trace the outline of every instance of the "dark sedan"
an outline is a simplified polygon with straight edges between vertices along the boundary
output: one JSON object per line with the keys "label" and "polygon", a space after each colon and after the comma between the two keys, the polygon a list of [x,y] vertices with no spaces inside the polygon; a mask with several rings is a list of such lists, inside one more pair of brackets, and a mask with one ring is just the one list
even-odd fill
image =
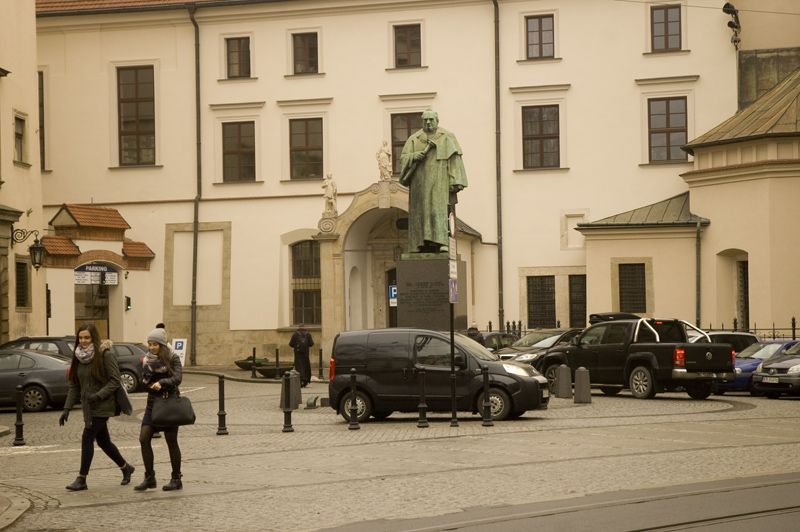
{"label": "dark sedan", "polygon": [[[495,352],[502,360],[514,359],[523,354],[537,353],[555,345],[563,343],[568,343],[571,338],[579,333],[582,329],[577,328],[568,330],[558,329],[540,329],[529,332],[521,338],[509,346]],[[520,360],[523,362],[531,363],[531,360]]]}
{"label": "dark sedan", "polygon": [[800,395],[800,342],[786,350],[782,354],[765,361],[759,365],[753,375],[753,387],[756,391],[764,393],[769,398],[775,399],[783,395]]}
{"label": "dark sedan", "polygon": [[[140,343],[122,342],[113,342],[112,351],[116,357],[120,371],[120,378],[128,393],[132,393],[140,387],[142,379],[141,375],[142,359],[147,353],[147,347]],[[0,348],[17,348],[34,350],[65,358],[69,360],[74,352],[76,341],[75,336],[42,336],[40,337],[21,337],[3,344]]]}
{"label": "dark sedan", "polygon": [[23,391],[23,402],[24,410],[36,412],[44,410],[49,404],[58,409],[64,404],[68,390],[67,373],[69,365],[67,360],[59,356],[53,356],[36,351],[9,348],[0,350],[0,405],[14,405],[16,401],[16,387],[21,384]]}

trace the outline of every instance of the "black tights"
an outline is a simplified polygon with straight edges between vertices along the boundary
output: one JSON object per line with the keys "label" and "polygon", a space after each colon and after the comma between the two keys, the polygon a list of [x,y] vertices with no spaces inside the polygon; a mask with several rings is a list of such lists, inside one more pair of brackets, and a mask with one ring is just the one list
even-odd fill
{"label": "black tights", "polygon": [[[177,438],[178,436],[178,427],[158,429],[163,432],[168,448],[172,470],[172,477],[177,479],[181,477],[181,453]],[[155,431],[153,427],[149,425],[142,425],[139,438],[144,466],[146,475],[154,475],[154,455],[151,443],[152,438]]]}
{"label": "black tights", "polygon": [[119,467],[123,467],[126,463],[119,450],[111,440],[107,425],[108,418],[104,417],[93,417],[91,425],[84,428],[82,436],[81,457],[81,462],[79,474],[84,477],[88,475],[93,458],[94,452],[94,440],[98,445]]}

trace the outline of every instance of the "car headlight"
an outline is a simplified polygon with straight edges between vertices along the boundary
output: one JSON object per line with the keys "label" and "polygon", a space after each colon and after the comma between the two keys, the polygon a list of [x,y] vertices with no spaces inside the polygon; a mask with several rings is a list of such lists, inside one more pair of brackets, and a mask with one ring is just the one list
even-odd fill
{"label": "car headlight", "polygon": [[540,355],[541,354],[535,353],[532,353],[528,354],[524,354],[520,355],[514,359],[515,361],[520,362],[530,363],[532,361],[537,359]]}
{"label": "car headlight", "polygon": [[800,373],[800,364],[790,367],[787,371],[787,374],[795,374]]}
{"label": "car headlight", "polygon": [[755,371],[755,373],[759,373],[762,372],[763,368],[763,361],[761,364],[760,362]]}
{"label": "car headlight", "polygon": [[520,366],[509,364],[503,364],[503,368],[507,373],[525,377],[530,375],[529,371],[524,368]]}

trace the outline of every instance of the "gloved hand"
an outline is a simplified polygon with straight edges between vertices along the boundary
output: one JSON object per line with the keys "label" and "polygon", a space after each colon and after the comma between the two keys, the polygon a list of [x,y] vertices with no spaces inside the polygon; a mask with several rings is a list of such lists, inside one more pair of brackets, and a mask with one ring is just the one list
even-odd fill
{"label": "gloved hand", "polygon": [[59,425],[62,426],[68,421],[69,415],[70,410],[64,410],[59,419]]}
{"label": "gloved hand", "polygon": [[90,404],[94,404],[100,401],[100,397],[96,394],[90,394],[87,399]]}

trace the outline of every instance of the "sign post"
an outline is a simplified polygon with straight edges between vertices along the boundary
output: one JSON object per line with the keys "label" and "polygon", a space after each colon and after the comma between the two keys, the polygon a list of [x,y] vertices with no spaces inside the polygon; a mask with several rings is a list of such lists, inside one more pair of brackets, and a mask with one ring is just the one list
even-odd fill
{"label": "sign post", "polygon": [[173,339],[173,350],[178,354],[182,366],[185,366],[185,356],[187,339]]}

